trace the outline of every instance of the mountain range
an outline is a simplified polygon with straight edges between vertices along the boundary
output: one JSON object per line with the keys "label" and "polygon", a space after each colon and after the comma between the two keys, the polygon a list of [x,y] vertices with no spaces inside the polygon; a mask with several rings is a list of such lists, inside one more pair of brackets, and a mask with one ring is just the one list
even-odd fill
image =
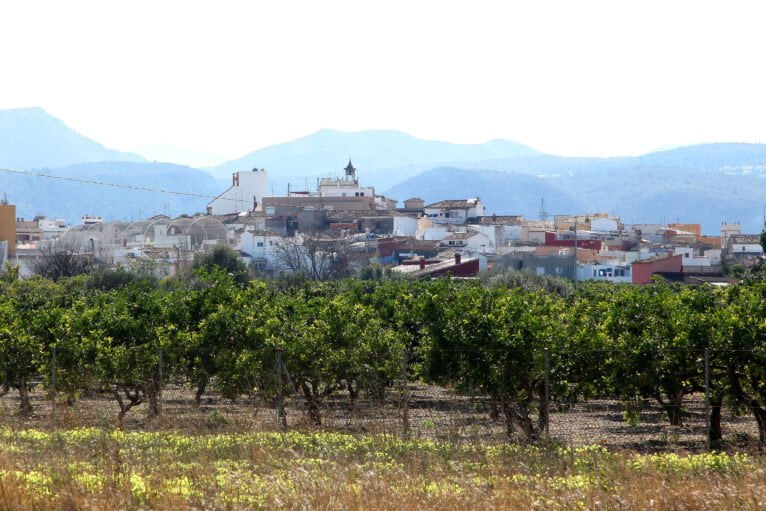
{"label": "mountain range", "polygon": [[[716,234],[721,221],[741,221],[746,232],[761,232],[766,192],[766,144],[707,144],[671,149],[634,157],[600,158],[574,158],[543,154],[521,143],[500,139],[482,144],[459,144],[422,140],[397,131],[373,130],[351,133],[324,129],[297,140],[256,150],[238,159],[201,170],[169,163],[148,162],[140,155],[115,151],[79,134],[39,108],[0,111],[0,167],[18,170],[36,169],[53,175],[216,196],[228,186],[231,172],[265,167],[276,195],[284,192],[288,182],[295,188],[312,187],[316,177],[340,174],[350,158],[361,181],[400,201],[416,195],[427,201],[480,196],[489,212],[518,214],[537,219],[542,198],[550,214],[600,211],[620,214],[624,222],[702,222],[704,232]],[[85,213],[124,219],[171,210],[172,214],[202,212],[208,199],[121,189],[55,179],[0,173],[0,194],[7,193],[22,217],[41,213],[74,221]]]}
{"label": "mountain range", "polygon": [[49,115],[42,108],[21,108],[17,109],[0,110],[0,166],[18,169],[24,169],[50,167],[60,167],[87,162],[108,161],[130,161],[137,162],[146,161],[140,155],[109,149],[69,128],[63,121]]}

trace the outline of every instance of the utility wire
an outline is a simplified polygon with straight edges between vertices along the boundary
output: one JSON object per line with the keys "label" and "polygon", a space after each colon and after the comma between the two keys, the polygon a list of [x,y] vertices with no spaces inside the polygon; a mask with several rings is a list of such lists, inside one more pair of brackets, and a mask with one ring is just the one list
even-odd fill
{"label": "utility wire", "polygon": [[76,182],[80,183],[141,191],[161,193],[209,199],[216,199],[229,200],[243,203],[243,199],[238,199],[188,192],[184,192],[154,188],[144,187],[126,184],[122,184],[91,180],[27,171],[17,170],[4,168],[0,168],[2,172],[17,174],[36,177],[41,177],[66,181]]}

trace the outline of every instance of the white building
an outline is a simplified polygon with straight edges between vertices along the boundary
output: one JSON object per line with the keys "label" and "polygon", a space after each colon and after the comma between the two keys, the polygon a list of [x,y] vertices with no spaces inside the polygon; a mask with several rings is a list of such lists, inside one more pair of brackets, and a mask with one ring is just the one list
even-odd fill
{"label": "white building", "polygon": [[522,228],[521,224],[513,225],[496,224],[496,225],[488,224],[472,224],[467,226],[468,229],[479,232],[489,237],[494,247],[501,247],[510,245],[513,242],[521,241],[522,237]]}
{"label": "white building", "polygon": [[277,253],[277,248],[282,238],[280,235],[271,231],[246,231],[241,234],[237,248],[242,254],[247,256],[252,262],[256,269],[264,271],[273,271],[278,270],[281,266]]}
{"label": "white building", "polygon": [[430,219],[435,223],[461,224],[465,224],[468,219],[484,216],[484,208],[479,198],[477,197],[472,199],[452,200],[444,200],[425,206],[424,211],[424,216]]}
{"label": "white building", "polygon": [[730,235],[728,239],[729,241],[729,250],[732,255],[738,254],[759,255],[763,255],[763,249],[760,243],[760,237],[757,235],[743,235]]}
{"label": "white building", "polygon": [[464,248],[474,252],[485,252],[494,249],[494,244],[490,237],[482,233],[475,231],[459,232],[453,233],[441,240],[440,244],[445,247]]}
{"label": "white building", "polygon": [[65,232],[67,229],[67,225],[65,219],[54,219],[42,218],[38,220],[38,227],[42,233],[43,239],[55,239]]}
{"label": "white building", "polygon": [[375,196],[374,188],[361,186],[355,174],[356,170],[353,166],[350,160],[345,168],[345,176],[342,178],[323,178],[319,180],[318,192],[321,197],[362,197],[366,196],[371,197]]}
{"label": "white building", "polygon": [[[707,267],[716,264],[711,261],[711,258],[705,255],[700,255],[696,254],[694,249],[690,247],[674,247],[674,255],[683,255],[682,264],[683,267]],[[718,262],[720,262],[720,249],[718,252]]]}
{"label": "white building", "polygon": [[595,264],[586,264],[582,265],[578,264],[577,273],[578,280],[585,280],[606,281],[618,283],[632,283],[631,265],[618,265],[597,263]]}
{"label": "white building", "polygon": [[209,203],[207,207],[207,213],[213,215],[226,215],[255,210],[259,208],[262,201],[267,192],[268,182],[268,176],[265,170],[254,169],[250,171],[239,171],[234,173],[232,177],[232,186]]}
{"label": "white building", "polygon": [[614,232],[618,231],[619,227],[619,221],[613,218],[603,216],[594,218],[590,222],[592,231],[601,232]]}
{"label": "white building", "polygon": [[720,231],[721,231],[720,238],[721,236],[721,246],[725,248],[728,246],[730,237],[741,234],[741,226],[739,222],[733,223],[722,223]]}
{"label": "white building", "polygon": [[407,215],[395,215],[393,218],[393,227],[392,234],[396,236],[416,236],[418,229],[418,219]]}

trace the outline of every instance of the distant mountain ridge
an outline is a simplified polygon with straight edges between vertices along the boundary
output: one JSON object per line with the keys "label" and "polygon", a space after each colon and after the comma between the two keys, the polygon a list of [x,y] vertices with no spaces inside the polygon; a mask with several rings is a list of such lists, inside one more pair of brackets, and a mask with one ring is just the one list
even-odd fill
{"label": "distant mountain ridge", "polygon": [[[627,223],[700,222],[705,232],[715,235],[723,221],[740,221],[745,231],[753,233],[761,231],[766,193],[766,145],[718,143],[685,147],[634,157],[608,158],[570,158],[548,155],[538,155],[479,162],[445,173],[440,168],[419,174],[395,185],[383,193],[400,201],[412,196],[431,197],[436,187],[446,188],[438,183],[448,180],[453,193],[442,198],[478,196],[483,199],[489,212],[522,214],[530,218],[538,218],[540,199],[544,198],[548,212],[558,214],[605,212],[618,214]],[[506,174],[502,179],[493,173]]]}
{"label": "distant mountain ridge", "polygon": [[[314,177],[340,174],[350,156],[363,183],[400,201],[415,195],[430,200],[481,196],[490,212],[538,216],[540,199],[544,197],[549,213],[615,212],[626,222],[658,222],[669,221],[702,222],[704,232],[715,234],[723,221],[740,221],[747,232],[761,232],[766,194],[766,144],[716,143],[675,148],[633,157],[595,158],[545,155],[525,145],[501,139],[482,144],[458,144],[423,140],[392,130],[345,132],[326,129],[293,141],[267,147],[208,170],[216,176],[186,166],[147,162],[137,155],[113,150],[75,132],[40,108],[0,110],[0,167],[15,169],[42,169],[51,174],[215,196],[228,187],[231,171],[267,168],[275,195],[283,194],[289,181],[296,187],[314,186]],[[203,211],[207,199],[146,192],[139,192],[0,172],[0,188],[18,208],[20,217],[42,213],[75,221],[85,212],[120,219],[154,214],[169,209],[176,214]]]}
{"label": "distant mountain ridge", "polygon": [[[41,213],[51,218],[63,218],[76,225],[83,214],[102,215],[105,220],[127,220],[151,216],[169,211],[173,216],[203,212],[209,199],[198,197],[138,190],[26,175],[0,173],[0,193],[5,193],[17,207],[17,216],[31,218]],[[213,177],[202,171],[188,167],[166,163],[124,162],[91,162],[53,169],[39,169],[35,172],[57,176],[188,193],[215,196],[220,192],[220,187]]]}
{"label": "distant mountain ridge", "polygon": [[401,132],[389,130],[370,130],[355,132],[346,132],[324,129],[300,139],[263,148],[218,166],[204,169],[220,179],[227,179],[232,172],[251,169],[255,167],[267,169],[271,181],[283,186],[288,180],[301,185],[304,179],[340,173],[349,158],[363,175],[368,170],[402,167],[431,168],[438,165],[539,154],[536,150],[516,142],[505,140],[495,140],[482,144],[456,144],[439,141],[422,140]]}
{"label": "distant mountain ridge", "polygon": [[58,167],[93,161],[146,161],[141,156],[109,149],[69,128],[64,122],[46,113],[43,109],[35,107],[4,110],[0,110],[0,166],[16,169],[27,169],[47,167]]}

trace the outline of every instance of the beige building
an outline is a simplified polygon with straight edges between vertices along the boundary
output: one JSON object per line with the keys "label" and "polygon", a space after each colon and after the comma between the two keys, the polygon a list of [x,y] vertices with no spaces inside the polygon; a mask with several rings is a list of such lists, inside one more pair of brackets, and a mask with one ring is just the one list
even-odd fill
{"label": "beige building", "polygon": [[8,203],[7,199],[3,198],[0,202],[0,241],[7,241],[7,253],[9,257],[14,257],[16,254],[16,206]]}

